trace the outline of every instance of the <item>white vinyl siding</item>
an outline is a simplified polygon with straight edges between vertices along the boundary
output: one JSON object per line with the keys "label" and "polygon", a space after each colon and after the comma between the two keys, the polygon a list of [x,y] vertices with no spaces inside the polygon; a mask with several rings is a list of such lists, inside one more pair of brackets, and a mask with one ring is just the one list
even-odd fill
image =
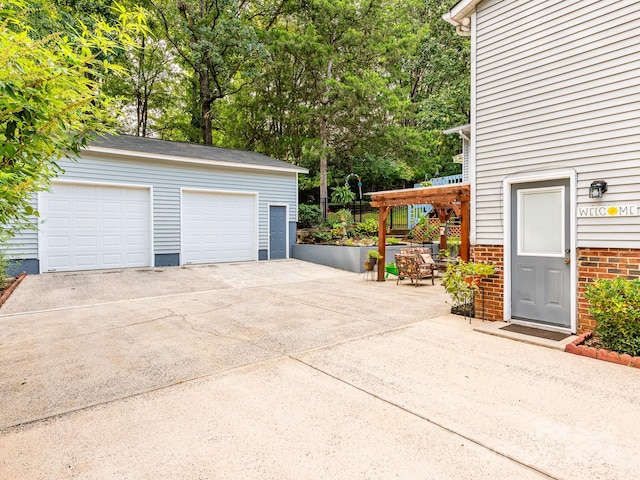
{"label": "white vinyl siding", "polygon": [[464,139],[462,140],[463,150],[462,177],[462,182],[470,182],[469,165],[469,158],[470,144],[468,140]]}
{"label": "white vinyl siding", "polygon": [[[5,244],[3,253],[10,259],[15,258],[37,258],[38,254],[38,233],[36,229],[26,229],[26,228],[9,238]],[[32,215],[28,220],[31,224],[35,225],[39,223],[39,219]],[[35,209],[37,209],[37,202],[35,194],[30,205]]]}
{"label": "white vinyl siding", "polygon": [[[536,0],[524,1],[490,0],[479,5],[475,20],[476,86],[474,130],[475,141],[476,243],[498,245],[503,243],[502,182],[512,176],[529,172],[571,168],[577,173],[577,204],[640,204],[640,37],[640,2],[612,0]],[[640,241],[640,217],[617,217],[602,219],[577,218],[577,246],[636,248]],[[610,189],[599,202],[588,198],[588,185],[597,178],[606,180]]]}

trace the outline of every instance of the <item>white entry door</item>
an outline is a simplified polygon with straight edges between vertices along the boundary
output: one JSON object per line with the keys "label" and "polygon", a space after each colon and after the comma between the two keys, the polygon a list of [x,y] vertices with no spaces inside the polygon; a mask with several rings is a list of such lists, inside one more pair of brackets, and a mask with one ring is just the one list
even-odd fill
{"label": "white entry door", "polygon": [[41,217],[44,221],[40,228],[39,241],[41,272],[48,272],[104,269],[149,266],[151,258],[150,189],[119,186],[93,185],[62,183],[54,183],[50,192],[43,192],[40,197],[39,208]]}
{"label": "white entry door", "polygon": [[227,193],[183,190],[181,204],[182,264],[195,264],[246,261],[257,260],[257,217],[256,196],[251,194]]}

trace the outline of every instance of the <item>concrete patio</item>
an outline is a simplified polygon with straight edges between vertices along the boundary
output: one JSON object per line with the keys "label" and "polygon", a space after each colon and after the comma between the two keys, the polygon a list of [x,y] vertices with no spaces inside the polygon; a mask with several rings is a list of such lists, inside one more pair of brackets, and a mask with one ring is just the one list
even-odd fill
{"label": "concrete patio", "polygon": [[0,478],[251,479],[352,478],[461,479],[564,478],[635,479],[640,468],[640,371],[474,331],[484,324],[448,314],[447,297],[441,286],[368,282],[360,275],[294,260],[268,262],[28,276],[0,311]]}

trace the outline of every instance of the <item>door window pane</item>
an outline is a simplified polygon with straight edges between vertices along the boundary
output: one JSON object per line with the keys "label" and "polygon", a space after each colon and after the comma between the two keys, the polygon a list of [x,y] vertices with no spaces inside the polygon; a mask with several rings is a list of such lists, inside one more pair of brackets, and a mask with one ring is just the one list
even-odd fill
{"label": "door window pane", "polygon": [[527,255],[564,256],[564,187],[554,187],[550,188],[518,190],[518,255]]}

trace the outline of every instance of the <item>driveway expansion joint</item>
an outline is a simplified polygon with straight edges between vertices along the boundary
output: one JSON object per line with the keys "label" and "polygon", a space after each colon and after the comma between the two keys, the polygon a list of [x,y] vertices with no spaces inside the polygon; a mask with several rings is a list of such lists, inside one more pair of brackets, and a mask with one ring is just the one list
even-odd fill
{"label": "driveway expansion joint", "polygon": [[351,382],[326,371],[292,355],[287,355],[287,357],[319,373],[335,380],[388,405],[404,412],[458,437],[494,454],[531,471],[538,474],[543,478],[551,480],[562,480],[558,477],[554,476],[547,472],[530,464],[519,460],[511,455],[507,454],[496,449],[479,440],[457,431],[435,420],[415,411],[356,385]]}

